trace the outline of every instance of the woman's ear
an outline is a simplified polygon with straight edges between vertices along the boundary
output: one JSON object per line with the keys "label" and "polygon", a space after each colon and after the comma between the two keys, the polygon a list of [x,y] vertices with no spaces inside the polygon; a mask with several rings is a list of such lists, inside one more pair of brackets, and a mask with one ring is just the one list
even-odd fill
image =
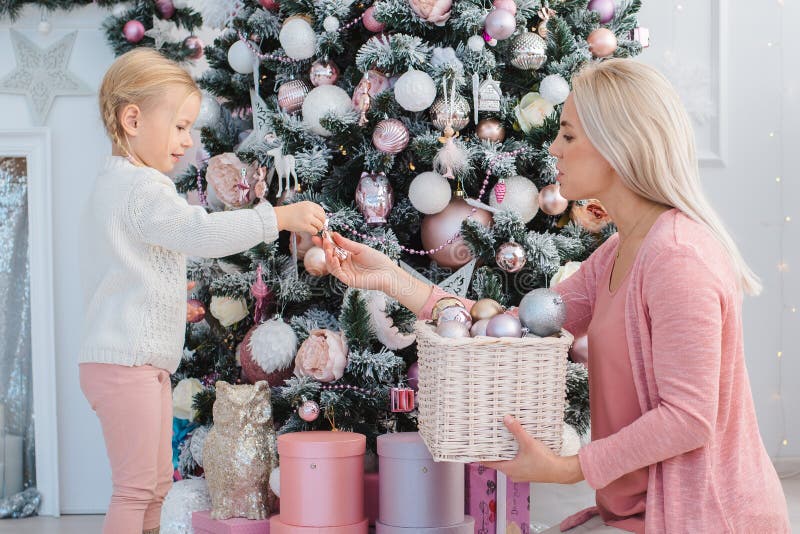
{"label": "woman's ear", "polygon": [[136,104],[127,104],[122,110],[120,114],[120,122],[123,129],[127,135],[133,137],[137,135],[138,129],[141,119],[141,110]]}

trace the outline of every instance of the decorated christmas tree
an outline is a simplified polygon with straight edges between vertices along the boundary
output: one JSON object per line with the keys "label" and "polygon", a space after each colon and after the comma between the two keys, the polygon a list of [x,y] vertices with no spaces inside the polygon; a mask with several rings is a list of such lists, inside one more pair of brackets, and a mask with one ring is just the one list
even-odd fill
{"label": "decorated christmas tree", "polygon": [[[210,211],[237,209],[262,201],[277,205],[307,200],[321,204],[329,214],[329,228],[380,250],[423,278],[471,299],[489,298],[509,308],[532,289],[549,286],[569,262],[580,262],[616,230],[596,200],[569,203],[559,195],[554,158],[547,152],[558,131],[560,109],[569,92],[571,78],[585,62],[639,54],[643,45],[636,22],[639,0],[495,0],[493,5],[481,0],[383,0],[373,3],[348,0],[252,0],[219,3],[215,10],[229,14],[220,37],[204,50],[211,68],[199,79],[205,94],[199,119],[205,151],[177,184]],[[307,235],[284,235],[277,243],[263,244],[235,257],[191,260],[185,355],[174,378],[176,402],[186,408],[175,413],[191,422],[177,429],[176,442],[210,424],[216,382],[270,382],[275,421],[280,433],[333,428],[364,433],[373,451],[376,436],[390,431],[415,430],[415,412],[391,402],[415,382],[414,314],[381,293],[348,289],[327,273],[323,255]],[[583,435],[588,427],[588,387],[585,367],[571,363],[567,381],[568,405],[564,420]],[[191,438],[179,448],[183,473],[196,469]]]}

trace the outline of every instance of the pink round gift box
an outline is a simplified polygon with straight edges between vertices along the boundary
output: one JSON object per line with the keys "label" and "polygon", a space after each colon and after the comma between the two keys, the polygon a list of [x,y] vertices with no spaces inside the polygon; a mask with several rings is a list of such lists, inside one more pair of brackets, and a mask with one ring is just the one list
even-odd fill
{"label": "pink round gift box", "polygon": [[367,532],[368,524],[364,510],[364,456],[367,438],[361,434],[346,432],[311,431],[285,434],[278,437],[278,450],[280,458],[281,515],[271,517],[271,533],[325,532],[330,534]]}
{"label": "pink round gift box", "polygon": [[473,518],[464,515],[464,496],[465,488],[464,465],[460,463],[434,461],[418,432],[405,432],[377,436],[377,447],[379,458],[380,487],[379,494],[379,520],[376,525],[378,533],[412,532],[444,534],[472,533]]}

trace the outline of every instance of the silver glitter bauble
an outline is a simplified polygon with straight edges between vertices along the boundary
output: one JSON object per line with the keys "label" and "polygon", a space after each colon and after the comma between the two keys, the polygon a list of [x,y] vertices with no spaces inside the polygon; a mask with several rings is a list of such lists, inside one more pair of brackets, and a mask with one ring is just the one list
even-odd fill
{"label": "silver glitter bauble", "polygon": [[213,408],[214,425],[206,438],[203,453],[204,468],[212,503],[211,518],[218,520],[240,517],[251,519],[266,519],[274,508],[274,495],[266,490],[273,465],[277,465],[277,441],[273,423],[269,384],[265,380],[252,385],[231,385],[224,381],[216,381],[216,398]]}
{"label": "silver glitter bauble", "polygon": [[519,272],[525,265],[527,260],[524,248],[520,244],[513,242],[508,242],[503,244],[498,248],[495,259],[499,267],[506,272],[511,273]]}
{"label": "silver glitter bauble", "polygon": [[433,103],[430,109],[431,119],[434,126],[441,131],[445,130],[452,115],[452,126],[455,131],[459,131],[468,125],[470,121],[470,107],[468,101],[462,95],[456,95],[455,100],[451,105],[445,105],[445,98],[439,97]]}
{"label": "silver glitter bauble", "polygon": [[437,321],[437,325],[447,321],[457,321],[463,323],[469,328],[472,326],[472,318],[470,314],[464,306],[451,306],[441,310]]}
{"label": "silver glitter bauble", "polygon": [[279,87],[277,97],[279,106],[287,113],[293,113],[301,109],[309,90],[308,84],[301,80],[291,80],[284,83]]}
{"label": "silver glitter bauble", "polygon": [[436,328],[436,333],[442,337],[451,338],[466,338],[470,337],[470,330],[464,323],[457,321],[443,321],[438,324]]}
{"label": "silver glitter bauble", "polygon": [[524,70],[534,70],[538,69],[544,64],[547,59],[546,51],[547,47],[547,42],[540,35],[530,32],[524,32],[513,40],[511,47],[511,64],[515,67]]}
{"label": "silver glitter bauble", "polygon": [[373,143],[378,150],[384,153],[391,154],[397,154],[406,148],[410,139],[409,131],[403,123],[396,119],[387,119],[381,121],[377,124],[372,136]]}
{"label": "silver glitter bauble", "polygon": [[390,182],[384,173],[371,173],[363,172],[357,188],[355,198],[357,206],[364,217],[368,225],[381,225],[387,223],[387,218],[393,206],[394,200],[394,196],[393,189]]}
{"label": "silver glitter bauble", "polygon": [[519,317],[523,325],[527,327],[531,333],[541,337],[550,336],[560,332],[566,318],[566,306],[560,294],[547,288],[539,288],[528,293],[521,301],[519,307]]}
{"label": "silver glitter bauble", "polygon": [[490,337],[514,337],[518,338],[522,336],[522,326],[520,320],[508,313],[503,313],[495,316],[490,319],[486,327],[486,335]]}

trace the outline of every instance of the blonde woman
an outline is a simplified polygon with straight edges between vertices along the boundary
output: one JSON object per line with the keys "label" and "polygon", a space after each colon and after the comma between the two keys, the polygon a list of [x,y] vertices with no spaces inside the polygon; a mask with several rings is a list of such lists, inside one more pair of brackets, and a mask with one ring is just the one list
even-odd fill
{"label": "blonde woman", "polygon": [[[573,80],[573,91],[563,108],[558,136],[549,151],[557,158],[561,192],[568,200],[598,198],[620,230],[593,253],[575,275],[555,287],[567,304],[567,329],[577,336],[588,334],[592,441],[573,456],[559,458],[508,415],[505,422],[520,444],[519,454],[511,461],[488,463],[517,481],[572,484],[584,479],[596,490],[596,506],[565,519],[559,530],[572,532],[789,533],[787,508],[781,485],[760,438],[744,359],[741,313],[743,293],[758,294],[761,286],[701,191],[691,125],[674,89],[656,70],[628,59],[614,59],[588,65]],[[446,293],[412,278],[380,253],[335,234],[336,243],[351,253],[341,262],[332,252],[332,244],[324,243],[330,271],[348,285],[383,290],[423,318],[429,318],[432,307]]]}
{"label": "blonde woman", "polygon": [[112,144],[112,152],[98,176],[85,213],[82,230],[84,264],[82,268],[87,302],[86,325],[79,357],[81,387],[101,423],[112,472],[113,492],[103,530],[106,534],[158,533],[162,502],[172,483],[172,405],[170,374],[179,366],[184,339],[186,314],[186,255],[220,257],[242,252],[262,242],[276,240],[279,230],[315,232],[323,228],[325,216],[321,206],[308,202],[274,208],[264,201],[254,208],[208,214],[203,207],[188,205],[167,174],[192,145],[190,131],[200,109],[201,94],[190,74],[152,49],[137,49],[120,56],[105,74],[99,93],[100,110]]}

